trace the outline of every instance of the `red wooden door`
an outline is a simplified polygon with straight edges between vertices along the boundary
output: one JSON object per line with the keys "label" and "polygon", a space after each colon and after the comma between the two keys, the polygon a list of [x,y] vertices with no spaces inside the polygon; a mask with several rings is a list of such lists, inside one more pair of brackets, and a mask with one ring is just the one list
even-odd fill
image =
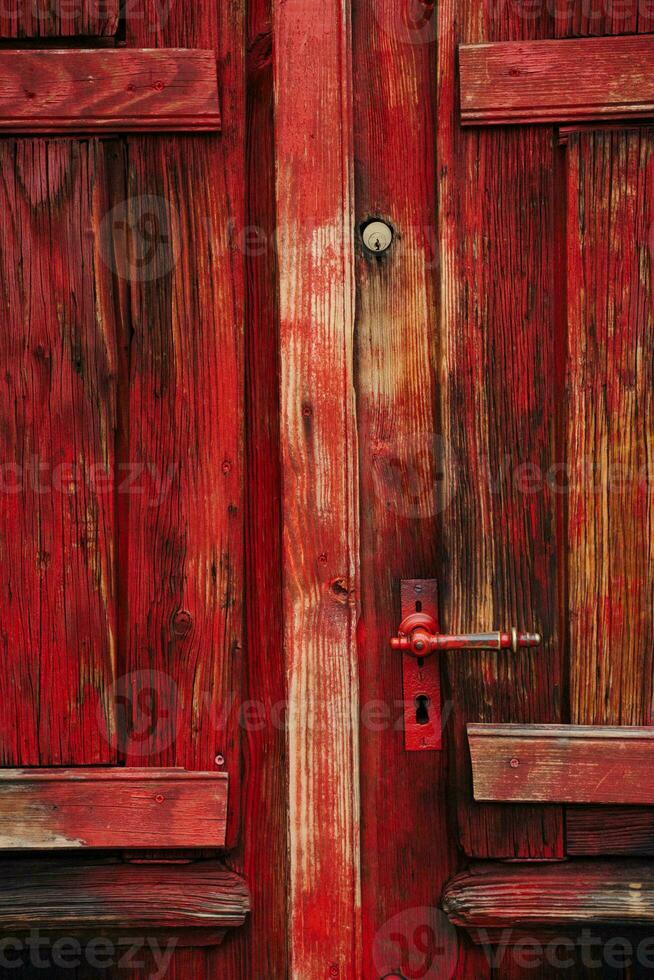
{"label": "red wooden door", "polygon": [[[35,4],[0,14],[1,378],[0,605],[0,932],[0,972],[36,966],[26,935],[35,929],[52,975],[112,975],[192,977],[623,977],[646,976],[653,905],[654,799],[649,782],[652,701],[651,406],[652,131],[652,23],[643,4],[612,5],[376,0],[286,0],[170,5],[142,0],[133,4]],[[403,607],[434,618],[452,648],[428,658],[390,649]],[[366,247],[365,228],[371,220],[387,222],[392,242],[387,251]],[[459,635],[499,630],[504,649],[480,650]],[[511,651],[513,626],[542,635],[541,646]],[[62,964],[61,938],[79,943]],[[632,943],[618,964],[615,940]]]}
{"label": "red wooden door", "polygon": [[[509,945],[524,935],[546,946],[539,962],[545,976],[558,975],[546,948],[554,932],[569,944],[567,969],[579,975],[588,968],[579,935],[588,926],[627,945],[623,976],[647,968],[637,942],[623,939],[631,926],[652,930],[648,897],[636,912],[629,900],[632,884],[649,897],[652,810],[647,777],[652,743],[652,566],[650,521],[652,413],[652,136],[648,84],[638,84],[654,58],[650,21],[634,7],[602,16],[574,5],[537,12],[473,3],[442,6],[439,90],[439,216],[442,251],[441,410],[449,498],[442,518],[441,618],[448,631],[495,629],[511,623],[543,633],[540,650],[454,653],[447,657],[458,840],[470,866],[446,888],[445,905],[453,921],[478,939],[496,938],[506,926]],[[498,976],[521,975],[528,966],[513,952],[496,971]],[[595,970],[607,976],[617,965],[598,941]]]}
{"label": "red wooden door", "polygon": [[[380,257],[361,248],[357,263],[356,378],[362,509],[360,670],[362,711],[361,727],[363,958],[365,976],[480,977],[647,976],[651,915],[652,800],[648,778],[652,741],[651,389],[652,385],[652,20],[644,4],[444,2],[428,6],[354,3],[354,152],[359,229],[373,217],[394,225],[395,243]],[[429,605],[444,635],[518,629],[542,634],[542,645],[522,650],[474,650],[472,640],[439,655],[443,735],[440,752],[401,734],[436,693],[427,657],[407,678],[402,649],[389,653],[384,647],[404,613]],[[403,689],[403,715],[392,736],[377,711]]]}
{"label": "red wooden door", "polygon": [[[244,258],[233,242],[244,219],[243,19],[241,9],[208,4],[159,6],[145,1],[125,10],[117,4],[21,5],[2,17],[0,163],[2,210],[0,313],[2,490],[0,494],[0,633],[3,653],[0,686],[0,846],[4,849],[0,922],[7,953],[2,968],[30,970],[37,956],[64,975],[110,969],[112,975],[206,976],[238,972],[216,948],[228,929],[244,923],[250,900],[242,877],[231,870],[243,857],[224,858],[239,840],[244,560]],[[32,930],[43,939],[40,955],[25,938]],[[93,961],[87,944],[89,939],[106,944]],[[61,940],[70,944],[67,959],[56,954]],[[230,120],[223,136],[220,107]]]}

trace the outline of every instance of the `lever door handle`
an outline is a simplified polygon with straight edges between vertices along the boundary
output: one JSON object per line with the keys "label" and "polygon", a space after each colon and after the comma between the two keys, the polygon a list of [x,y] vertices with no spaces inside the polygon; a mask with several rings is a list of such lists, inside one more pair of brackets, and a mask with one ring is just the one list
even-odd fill
{"label": "lever door handle", "polygon": [[538,647],[542,642],[541,634],[520,632],[514,627],[507,631],[497,631],[485,633],[457,634],[437,634],[435,620],[427,614],[416,612],[408,616],[401,624],[397,636],[391,639],[391,647],[395,650],[411,654],[416,657],[423,658],[436,652],[452,650],[511,650],[516,654],[519,649]]}

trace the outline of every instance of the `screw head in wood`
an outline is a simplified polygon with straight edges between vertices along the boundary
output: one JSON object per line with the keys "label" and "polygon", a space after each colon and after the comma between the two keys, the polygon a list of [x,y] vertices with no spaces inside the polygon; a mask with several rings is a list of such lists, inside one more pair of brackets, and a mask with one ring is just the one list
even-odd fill
{"label": "screw head in wood", "polygon": [[393,230],[386,222],[379,220],[374,220],[365,225],[362,231],[362,237],[364,245],[368,251],[376,254],[381,254],[387,251],[392,243],[393,239]]}
{"label": "screw head in wood", "polygon": [[218,754],[215,758],[215,764],[218,766],[223,766],[225,763],[225,759],[223,755],[222,754]]}

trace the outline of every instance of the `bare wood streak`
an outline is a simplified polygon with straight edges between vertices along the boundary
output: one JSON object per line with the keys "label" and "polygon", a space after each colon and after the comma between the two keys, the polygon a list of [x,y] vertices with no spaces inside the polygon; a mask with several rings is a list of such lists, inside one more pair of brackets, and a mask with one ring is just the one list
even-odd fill
{"label": "bare wood streak", "polygon": [[589,725],[650,725],[654,719],[654,520],[651,495],[654,436],[652,273],[652,223],[654,219],[654,128],[633,131],[613,131],[570,135],[567,149],[569,348],[567,377],[568,401],[567,447],[569,491],[567,495],[571,722]]}
{"label": "bare wood streak", "polygon": [[283,554],[285,637],[288,684],[290,911],[291,974],[297,977],[361,975],[359,850],[358,697],[356,631],[359,591],[357,441],[354,395],[354,310],[351,65],[349,3],[344,0],[325,0],[318,14],[310,0],[277,0],[273,5],[277,173],[277,215],[280,295],[281,425],[283,492]]}

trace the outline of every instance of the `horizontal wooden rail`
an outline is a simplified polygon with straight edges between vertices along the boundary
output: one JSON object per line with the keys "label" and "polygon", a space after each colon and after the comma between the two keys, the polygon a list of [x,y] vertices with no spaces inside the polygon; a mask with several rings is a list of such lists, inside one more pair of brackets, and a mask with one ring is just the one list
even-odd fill
{"label": "horizontal wooden rail", "polygon": [[243,880],[215,861],[193,864],[125,864],[97,860],[79,863],[58,859],[21,860],[15,859],[0,861],[0,932],[19,936],[34,929],[47,935],[84,936],[115,935],[126,942],[130,936],[173,934],[181,945],[204,945],[220,942],[225,930],[242,924],[249,909],[248,891]]}
{"label": "horizontal wooden rail", "polygon": [[476,864],[450,881],[444,892],[443,906],[453,924],[468,930],[476,941],[488,941],[498,932],[505,942],[519,941],[522,928],[533,936],[552,929],[567,934],[565,927],[577,924],[599,926],[619,925],[624,929],[654,925],[654,865],[648,862],[599,860],[546,863]]}
{"label": "horizontal wooden rail", "polygon": [[23,134],[94,133],[173,131],[216,131],[220,129],[220,118],[216,58],[212,51],[179,49],[132,49],[58,50],[0,50],[0,133]]}
{"label": "horizontal wooden rail", "polygon": [[0,770],[0,850],[48,850],[82,848],[160,849],[216,847],[224,846],[227,809],[228,779],[227,774],[189,772],[179,769],[145,769],[100,768],[61,770]]}
{"label": "horizontal wooden rail", "polygon": [[463,125],[490,125],[518,123],[569,122],[654,117],[654,35],[631,36],[464,45],[460,47],[461,115]]}
{"label": "horizontal wooden rail", "polygon": [[508,725],[468,725],[468,734],[472,763],[474,798],[479,801],[654,805],[654,728],[598,727],[542,725]]}

